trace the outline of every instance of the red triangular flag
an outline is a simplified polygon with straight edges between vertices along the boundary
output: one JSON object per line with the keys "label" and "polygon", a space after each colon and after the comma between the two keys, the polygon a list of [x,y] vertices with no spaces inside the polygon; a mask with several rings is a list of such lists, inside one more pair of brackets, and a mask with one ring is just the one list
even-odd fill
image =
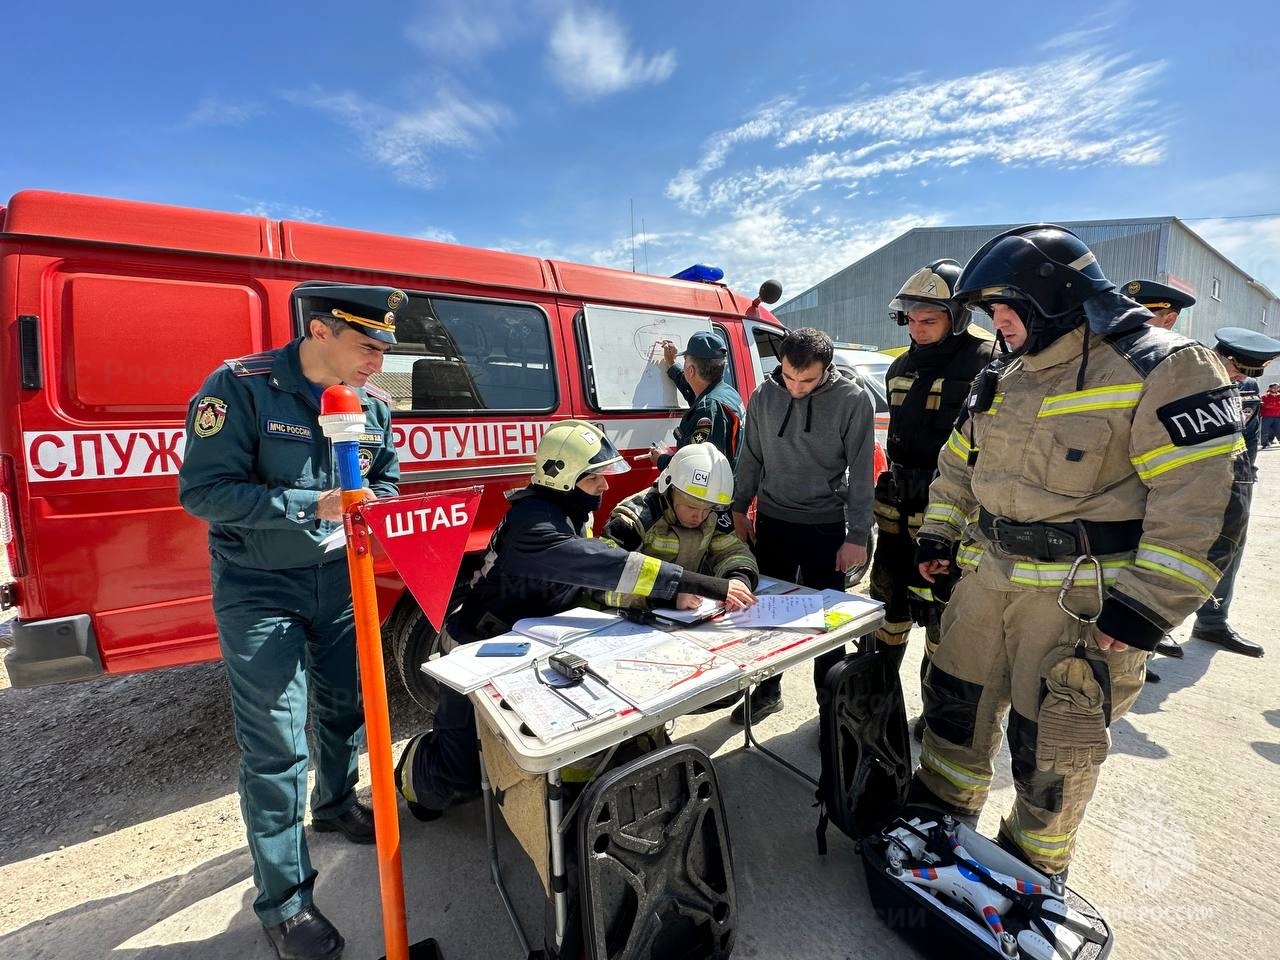
{"label": "red triangular flag", "polygon": [[439,630],[448,611],[448,604],[481,498],[482,487],[461,489],[400,497],[363,503],[359,509],[368,522],[371,531],[388,555],[431,624]]}

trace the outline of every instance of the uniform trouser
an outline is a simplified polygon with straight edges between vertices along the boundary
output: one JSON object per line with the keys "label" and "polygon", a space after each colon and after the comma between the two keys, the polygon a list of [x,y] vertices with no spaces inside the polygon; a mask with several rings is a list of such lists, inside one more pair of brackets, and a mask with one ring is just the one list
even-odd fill
{"label": "uniform trouser", "polygon": [[1269,446],[1273,440],[1280,440],[1280,417],[1263,417],[1261,421],[1261,428],[1260,445],[1264,447]]}
{"label": "uniform trouser", "polygon": [[1221,579],[1213,594],[1196,612],[1195,628],[1218,629],[1226,628],[1236,579],[1241,563],[1247,535],[1247,527],[1254,484],[1250,482],[1234,482],[1225,518],[1223,534],[1237,543],[1229,561],[1222,569]]}
{"label": "uniform trouser", "polygon": [[[404,749],[413,751],[410,766],[407,772],[417,802],[431,809],[444,809],[455,799],[473,794],[480,789],[480,768],[478,752],[478,735],[474,708],[468,696],[459,693],[442,684],[431,730],[421,735]],[[441,649],[449,650],[456,644],[446,635],[441,635]],[[467,640],[473,643],[486,638],[478,636]]]}
{"label": "uniform trouser", "polygon": [[[1127,711],[1141,691],[1148,653],[1134,648],[1119,653],[1098,651],[1093,627],[1087,628],[1087,659],[1075,656],[1076,622],[1059,610],[1054,589],[1041,592],[994,589],[970,575],[959,581],[942,617],[942,639],[925,679],[926,729],[916,776],[919,784],[960,815],[977,815],[987,798],[1001,736],[1000,724],[1006,713],[1016,799],[1012,810],[1001,823],[1001,835],[1018,846],[1034,866],[1050,874],[1061,872],[1070,861],[1076,831],[1082,820],[1110,744],[1108,725]],[[1089,588],[1076,588],[1067,600],[1072,609],[1096,610],[1096,597]]]}
{"label": "uniform trouser", "polygon": [[212,561],[213,606],[230,687],[236,737],[241,753],[239,792],[258,893],[253,908],[264,925],[277,925],[311,904],[315,877],[302,827],[308,771],[308,743],[305,731],[309,701],[315,747],[315,785],[310,798],[313,820],[339,817],[354,807],[358,757],[363,731],[350,583],[346,563],[337,561],[313,567],[271,571],[240,567],[215,555]]}
{"label": "uniform trouser", "polygon": [[[777,579],[800,583],[816,590],[844,588],[844,573],[835,568],[836,554],[845,541],[846,530],[843,522],[815,524],[802,524],[776,519],[758,512],[756,520],[756,552],[760,573]],[[813,672],[815,689],[820,689],[827,671],[845,655],[842,647],[817,657],[814,662]],[[781,674],[761,682],[759,692],[769,698],[780,696]]]}
{"label": "uniform trouser", "polygon": [[[875,632],[877,641],[886,647],[905,646],[914,621],[910,586],[919,579],[915,562],[916,543],[909,535],[888,531],[882,526],[878,531],[869,587],[871,598],[885,603],[885,625]],[[937,645],[940,634],[939,623],[933,622],[926,625],[926,642],[921,669],[922,676]],[[933,604],[934,608],[940,613],[941,604]],[[898,650],[899,662],[904,651]]]}

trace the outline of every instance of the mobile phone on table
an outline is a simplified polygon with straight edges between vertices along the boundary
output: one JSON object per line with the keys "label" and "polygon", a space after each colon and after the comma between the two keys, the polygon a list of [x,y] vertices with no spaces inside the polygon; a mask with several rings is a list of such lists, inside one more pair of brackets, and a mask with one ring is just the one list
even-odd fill
{"label": "mobile phone on table", "polygon": [[517,657],[525,655],[528,651],[530,646],[530,642],[492,642],[482,644],[475,653],[477,657]]}

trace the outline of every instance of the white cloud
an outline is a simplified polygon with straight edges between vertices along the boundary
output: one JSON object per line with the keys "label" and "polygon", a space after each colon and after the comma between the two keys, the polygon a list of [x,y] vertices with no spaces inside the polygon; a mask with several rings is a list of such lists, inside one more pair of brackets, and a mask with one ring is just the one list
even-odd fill
{"label": "white cloud", "polygon": [[1047,51],[1056,51],[1075,48],[1102,42],[1117,32],[1125,20],[1129,18],[1131,5],[1125,0],[1117,0],[1105,7],[1083,16],[1077,29],[1063,33],[1041,44],[1039,49]]}
{"label": "white cloud", "polygon": [[350,129],[359,137],[365,151],[373,161],[388,168],[402,184],[429,189],[438,182],[432,155],[442,150],[474,150],[506,120],[507,112],[500,105],[473,98],[466,99],[448,90],[441,90],[430,104],[411,110],[398,112],[351,92],[330,93],[314,88],[304,92],[291,92],[284,95],[291,101],[331,115]]}
{"label": "white cloud", "polygon": [[[1151,106],[1145,99],[1161,64],[1125,65],[1122,60],[1095,54],[1078,54],[1031,66],[1005,68],[929,83],[919,83],[819,110],[801,108],[788,100],[766,106],[738,127],[712,135],[697,163],[678,172],[667,184],[666,195],[688,210],[735,209],[763,202],[787,203],[827,184],[854,191],[883,176],[958,167],[981,161],[1007,165],[1080,167],[1104,164],[1153,165],[1164,160],[1164,138],[1152,135],[1149,115],[1136,122]],[[735,149],[754,143],[766,143],[776,160],[716,178]]]}
{"label": "white cloud", "polygon": [[1249,218],[1197,220],[1186,224],[1225,256],[1251,276],[1269,288],[1273,295],[1280,296],[1280,215]]}
{"label": "white cloud", "polygon": [[[762,281],[772,278],[783,283],[785,301],[914,227],[943,225],[949,217],[941,212],[907,214],[884,220],[850,219],[832,215],[816,221],[800,216],[789,216],[776,208],[761,208],[726,219],[692,228],[649,233],[647,239],[648,272],[659,277],[671,275],[697,262],[724,268],[726,282],[738,292],[754,295]],[[567,243],[550,239],[503,239],[495,245],[498,249],[625,270],[631,270],[631,237],[624,232],[607,243]],[[639,233],[635,239],[635,260],[640,271],[645,270],[645,249]]]}
{"label": "white cloud", "polygon": [[262,105],[252,100],[237,102],[229,101],[213,96],[202,98],[185,119],[184,124],[189,127],[204,126],[241,126],[264,112]]}
{"label": "white cloud", "polygon": [[310,222],[324,222],[328,217],[324,210],[280,202],[257,200],[241,196],[236,199],[247,205],[239,213],[275,220],[288,220]]}
{"label": "white cloud", "polygon": [[[405,32],[409,41],[425,52],[434,60],[474,60],[510,41],[515,27],[526,20],[513,0],[489,0],[481,10],[478,4],[464,0],[434,0],[421,5],[418,15],[413,18]],[[432,62],[423,65],[431,68]]]}
{"label": "white cloud", "polygon": [[442,228],[431,227],[413,234],[420,239],[449,243],[457,243],[457,237],[453,232]]}
{"label": "white cloud", "polygon": [[632,51],[624,28],[612,15],[587,7],[565,9],[554,26],[549,41],[549,68],[559,84],[572,95],[585,100],[594,99],[639,85],[663,82],[671,76],[676,66],[675,51],[670,50],[651,56]]}

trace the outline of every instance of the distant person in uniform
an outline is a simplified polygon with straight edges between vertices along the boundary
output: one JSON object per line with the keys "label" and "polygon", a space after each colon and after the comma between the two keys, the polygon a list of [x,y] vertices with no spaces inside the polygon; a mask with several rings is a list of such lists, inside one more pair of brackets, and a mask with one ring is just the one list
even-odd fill
{"label": "distant person in uniform", "polygon": [[1173,329],[1182,311],[1191,308],[1196,302],[1195,297],[1176,288],[1150,280],[1137,279],[1129,281],[1121,288],[1125,295],[1148,309],[1153,314],[1148,325],[1169,330]]}
{"label": "distant person in uniform", "polygon": [[1223,327],[1216,332],[1216,350],[1225,365],[1227,374],[1240,391],[1244,420],[1244,440],[1246,449],[1236,457],[1223,541],[1209,560],[1222,570],[1221,578],[1212,596],[1198,609],[1190,638],[1210,642],[1233,652],[1252,657],[1263,657],[1263,646],[1245,638],[1229,625],[1228,618],[1245,543],[1253,488],[1257,480],[1256,462],[1260,432],[1259,413],[1261,404],[1256,377],[1261,376],[1268,363],[1280,355],[1280,341],[1256,331],[1235,327]]}
{"label": "distant person in uniform", "polygon": [[[1148,309],[1153,314],[1147,322],[1150,326],[1170,330],[1174,328],[1182,310],[1188,309],[1197,302],[1193,296],[1173,287],[1150,280],[1136,279],[1128,282],[1121,288],[1126,296]],[[1154,652],[1174,658],[1182,658],[1184,654],[1183,648],[1167,633],[1157,644]],[[1147,681],[1158,682],[1161,678],[1148,668]]]}
{"label": "distant person in uniform", "polygon": [[314,830],[341,833],[356,844],[374,843],[372,811],[356,799],[357,763],[363,732],[351,589],[344,551],[326,552],[321,541],[340,527],[343,512],[331,447],[318,422],[321,395],[327,386],[343,383],[355,389],[364,407],[367,431],[360,439],[360,466],[371,496],[396,496],[400,470],[391,437],[389,395],[368,383],[395,342],[396,311],[408,300],[403,292],[389,288],[335,285],[303,288],[310,309],[304,336],[278,349],[227,361],[208,377],[191,402],[187,418],[185,456],[179,475],[179,499],[186,512],[209,523],[213,607],[230,687],[236,738],[241,754],[239,792],[258,893],[253,906],[281,960],[334,960],[343,953],[344,939],[312,902],[315,877],[303,829],[309,759],[306,727],[310,719],[316,747],[315,786],[309,797]]}

